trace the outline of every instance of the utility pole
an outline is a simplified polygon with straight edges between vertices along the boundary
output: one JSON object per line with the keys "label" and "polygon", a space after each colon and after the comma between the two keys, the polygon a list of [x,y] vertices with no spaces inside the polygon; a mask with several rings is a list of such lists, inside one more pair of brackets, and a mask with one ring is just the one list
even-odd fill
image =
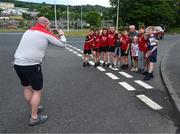
{"label": "utility pole", "polygon": [[118,0],[117,10],[117,14],[116,27],[116,31],[118,31],[119,21],[119,12],[120,4],[119,6],[120,2],[119,1],[121,0]]}
{"label": "utility pole", "polygon": [[69,33],[69,1],[67,0],[67,30]]}
{"label": "utility pole", "polygon": [[82,5],[83,7],[82,2],[81,0],[81,31],[83,28],[83,24],[82,11]]}
{"label": "utility pole", "polygon": [[57,30],[57,15],[56,4],[56,0],[54,0],[54,8],[55,20],[55,27]]}

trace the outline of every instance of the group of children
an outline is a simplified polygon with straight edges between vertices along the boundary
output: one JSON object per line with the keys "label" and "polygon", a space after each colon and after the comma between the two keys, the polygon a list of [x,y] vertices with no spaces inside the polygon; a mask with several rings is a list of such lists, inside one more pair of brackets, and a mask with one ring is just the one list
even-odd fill
{"label": "group of children", "polygon": [[[94,64],[95,67],[100,66],[100,60],[102,60],[102,66],[106,66],[109,67],[110,65],[114,68],[131,69],[129,70],[142,73],[145,75],[144,80],[149,80],[153,78],[154,63],[157,61],[157,48],[158,42],[154,34],[154,27],[149,27],[148,31],[143,27],[140,28],[139,31],[127,32],[129,31],[125,30],[122,32],[115,31],[115,27],[110,27],[109,29],[105,28],[101,30],[97,29],[99,28],[94,29],[90,29],[88,36],[87,34],[86,40],[84,46],[84,52],[83,65],[84,67],[89,66],[90,66],[89,61],[89,60],[91,53],[93,53],[93,57],[95,65]],[[133,25],[129,27],[133,27],[135,29]]]}

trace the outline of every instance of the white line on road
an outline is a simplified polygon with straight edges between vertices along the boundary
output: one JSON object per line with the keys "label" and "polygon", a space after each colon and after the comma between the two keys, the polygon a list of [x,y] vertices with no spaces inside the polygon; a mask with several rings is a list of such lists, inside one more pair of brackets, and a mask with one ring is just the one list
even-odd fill
{"label": "white line on road", "polygon": [[140,80],[135,80],[136,83],[142,86],[147,89],[152,89],[153,87]]}
{"label": "white line on road", "polygon": [[71,52],[73,52],[73,50],[71,49],[68,50]]}
{"label": "white line on road", "polygon": [[146,96],[144,95],[138,95],[136,96],[150,107],[154,109],[155,110],[159,110],[163,108],[164,107],[162,107],[158,104]]}
{"label": "white line on road", "polygon": [[103,72],[106,71],[103,67],[99,66],[97,68],[98,70]]}
{"label": "white line on road", "polygon": [[77,55],[77,56],[82,57],[84,55],[78,54]]}
{"label": "white line on road", "polygon": [[73,51],[74,54],[79,54],[75,51]]}
{"label": "white line on road", "polygon": [[111,66],[109,66],[109,68],[115,71],[120,70],[118,68],[114,68]]}
{"label": "white line on road", "polygon": [[127,78],[132,78],[134,77],[125,72],[119,72],[119,73]]}
{"label": "white line on road", "polygon": [[129,91],[135,91],[136,89],[126,82],[119,82],[120,86],[121,85]]}
{"label": "white line on road", "polygon": [[111,73],[104,73],[107,75],[114,80],[120,79],[117,77],[117,76]]}

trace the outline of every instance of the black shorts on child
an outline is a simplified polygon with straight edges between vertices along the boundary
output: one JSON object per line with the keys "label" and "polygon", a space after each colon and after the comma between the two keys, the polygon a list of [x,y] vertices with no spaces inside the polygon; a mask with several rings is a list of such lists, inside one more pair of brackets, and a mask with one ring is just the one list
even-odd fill
{"label": "black shorts on child", "polygon": [[84,54],[89,54],[90,56],[91,52],[91,49],[87,49],[89,50],[84,50]]}

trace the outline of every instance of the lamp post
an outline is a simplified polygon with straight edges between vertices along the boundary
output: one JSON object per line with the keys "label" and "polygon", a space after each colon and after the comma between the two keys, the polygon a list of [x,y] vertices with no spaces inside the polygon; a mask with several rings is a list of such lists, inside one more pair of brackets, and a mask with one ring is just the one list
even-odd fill
{"label": "lamp post", "polygon": [[67,0],[67,30],[69,33],[69,1]]}
{"label": "lamp post", "polygon": [[57,15],[56,4],[56,0],[54,0],[54,12],[55,16],[54,14],[55,18],[55,27],[57,30]]}
{"label": "lamp post", "polygon": [[82,15],[82,5],[83,7],[82,2],[81,0],[81,31],[83,28],[83,21],[82,18],[83,20]]}
{"label": "lamp post", "polygon": [[119,0],[118,1],[117,10],[117,14],[116,27],[116,31],[118,31],[119,21]]}

